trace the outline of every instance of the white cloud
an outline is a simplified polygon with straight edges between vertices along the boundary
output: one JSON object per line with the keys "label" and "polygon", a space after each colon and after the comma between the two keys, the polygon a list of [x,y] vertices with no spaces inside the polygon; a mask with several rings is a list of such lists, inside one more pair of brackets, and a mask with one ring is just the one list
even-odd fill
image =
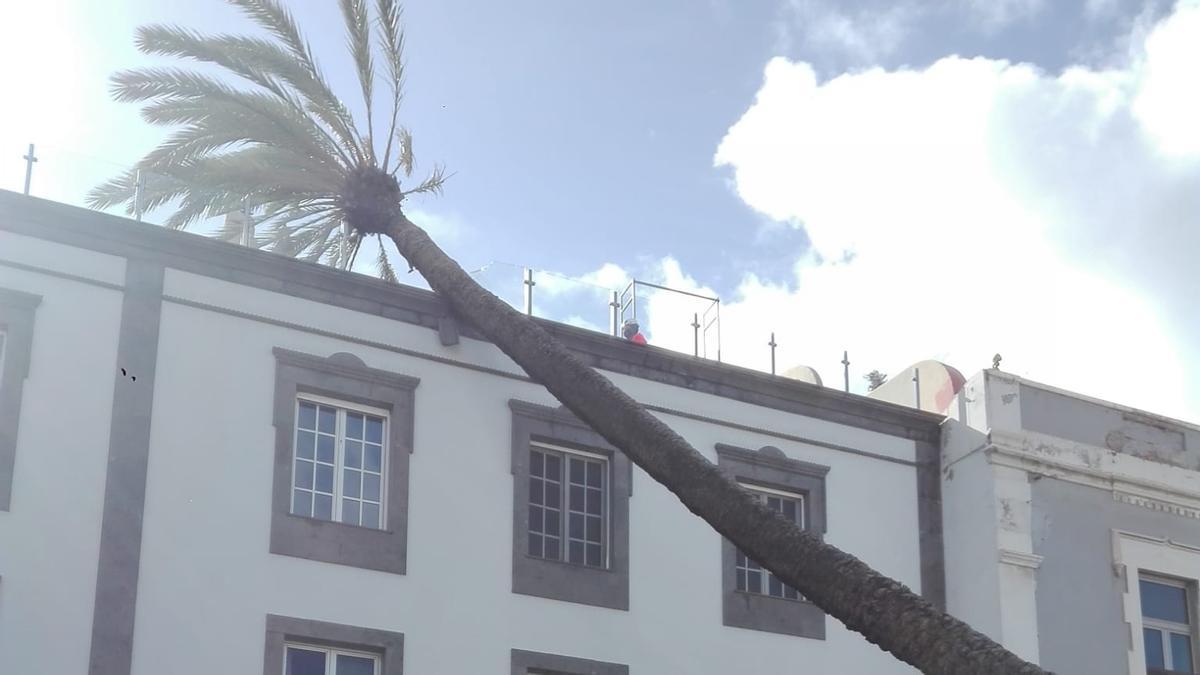
{"label": "white cloud", "polygon": [[[992,353],[1002,352],[1006,370],[1167,414],[1200,418],[1200,355],[1190,345],[1200,342],[1200,319],[1193,319],[1196,276],[1190,257],[1200,245],[1200,130],[1193,66],[1200,61],[1200,3],[1186,2],[1148,32],[1125,66],[1103,71],[1077,67],[1052,76],[1032,66],[993,60],[946,58],[922,70],[871,70],[819,82],[810,65],[778,59],[769,62],[758,98],[722,141],[714,161],[733,170],[737,192],[747,204],[773,218],[805,227],[818,257],[797,262],[794,286],[771,285],[749,274],[721,308],[726,359],[762,369],[767,361],[766,340],[771,330],[778,332],[781,368],[798,362],[816,366],[829,384],[837,384],[842,349],[849,349],[856,369],[894,372],[924,357],[941,358],[969,373],[989,365]],[[661,327],[653,309],[649,328],[656,341],[690,351],[690,333]],[[673,261],[663,262],[661,275],[692,284]]]}
{"label": "white cloud", "polygon": [[855,62],[872,63],[895,52],[909,33],[910,25],[923,11],[919,4],[899,3],[883,8],[861,8],[855,11],[821,0],[788,0],[784,6],[783,19],[779,25],[782,48],[787,49],[797,43],[818,50],[833,50],[848,57]]}

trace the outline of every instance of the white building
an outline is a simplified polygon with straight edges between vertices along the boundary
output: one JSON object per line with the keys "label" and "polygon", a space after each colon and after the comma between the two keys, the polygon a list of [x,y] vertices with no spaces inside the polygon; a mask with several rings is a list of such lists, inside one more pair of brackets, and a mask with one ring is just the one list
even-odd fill
{"label": "white building", "polygon": [[[0,202],[0,631],[0,673],[120,675],[490,673],[729,673],[749,671],[872,674],[912,672],[748,563],[667,492],[575,420],[503,355],[450,316],[434,294],[4,191]],[[941,603],[944,581],[937,466],[940,416],[547,323],[564,342],[771,504],[882,571]]]}
{"label": "white building", "polygon": [[1018,654],[1054,672],[1099,675],[1139,675],[1168,672],[1199,673],[1197,582],[1200,578],[1200,427],[1050,387],[991,368],[964,382],[954,369],[929,361],[907,369],[878,391],[879,398],[912,405],[917,396],[914,374],[919,371],[921,407],[942,410],[951,417],[943,427],[942,488],[948,610]]}

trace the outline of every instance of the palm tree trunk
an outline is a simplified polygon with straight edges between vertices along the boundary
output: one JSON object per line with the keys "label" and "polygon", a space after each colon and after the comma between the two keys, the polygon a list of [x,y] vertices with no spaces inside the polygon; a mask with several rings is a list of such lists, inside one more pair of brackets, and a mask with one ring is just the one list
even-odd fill
{"label": "palm tree trunk", "polygon": [[399,213],[387,232],[401,253],[460,316],[472,322],[493,343],[571,411],[647,473],[674,493],[684,505],[745,553],[852,630],[926,674],[1033,675],[1046,672],[1022,660],[966,624],[942,612],[903,585],[873,570],[861,561],[795,526],[757,503],[681,437],[601,374],[584,364],[548,332],[480,286],[421,229]]}

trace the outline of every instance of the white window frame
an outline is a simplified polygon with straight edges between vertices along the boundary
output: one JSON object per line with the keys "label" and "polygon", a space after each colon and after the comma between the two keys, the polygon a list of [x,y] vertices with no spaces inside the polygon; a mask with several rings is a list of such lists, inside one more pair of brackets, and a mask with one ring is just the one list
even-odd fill
{"label": "white window frame", "polygon": [[[1196,594],[1197,572],[1200,568],[1200,546],[1190,542],[1180,542],[1167,538],[1114,529],[1111,533],[1114,569],[1121,575],[1124,582],[1122,605],[1125,621],[1129,626],[1131,638],[1128,655],[1128,672],[1132,675],[1146,675],[1147,671],[1144,650],[1143,628],[1144,624],[1140,589],[1138,581],[1141,576],[1173,579],[1182,583],[1188,588],[1188,603],[1193,616],[1200,614]],[[1197,659],[1197,639],[1196,626],[1192,626],[1192,638],[1193,660]]]}
{"label": "white window frame", "polygon": [[[306,489],[316,497],[315,481],[312,489],[298,488],[295,473],[300,426],[300,406],[303,402],[333,408],[337,411],[335,420],[333,506],[330,522],[369,529],[387,530],[387,480],[389,465],[389,430],[390,418],[387,410],[328,397],[306,393],[301,393],[295,397],[292,436],[291,464],[289,468],[290,480],[288,512],[296,516],[324,520],[315,516],[293,513],[294,490]],[[380,482],[379,522],[378,528],[342,522],[342,499],[343,495],[346,412],[358,413],[383,419]],[[314,459],[305,461],[316,462],[314,448]],[[360,492],[360,510],[362,501]]]}
{"label": "white window frame", "polygon": [[334,648],[308,643],[288,641],[284,645],[282,675],[287,675],[287,655],[289,649],[294,648],[325,653],[325,675],[336,675],[334,668],[336,664],[336,656],[341,655],[371,659],[373,663],[372,675],[380,675],[380,671],[382,659],[379,654],[350,649]]}
{"label": "white window frame", "polygon": [[[790,598],[773,595],[769,591],[770,578],[775,575],[735,548],[735,556],[740,554],[750,563],[754,563],[760,570],[751,570],[747,567],[743,568],[737,565],[735,557],[734,572],[735,578],[739,569],[745,569],[747,576],[747,590],[740,590],[736,592],[760,595],[780,600],[799,601],[804,601],[804,596],[797,591],[798,598]],[[738,485],[751,494],[757,499],[760,495],[764,497],[763,503],[766,495],[772,495],[795,501],[798,508],[799,516],[797,525],[804,530],[808,517],[807,510],[807,501],[803,494],[742,481],[738,481]],[[752,573],[767,573],[759,586],[764,590],[757,592],[749,590],[748,576]],[[787,583],[779,582],[786,587]]]}
{"label": "white window frame", "polygon": [[563,492],[561,502],[561,520],[560,555],[559,559],[539,558],[543,560],[598,569],[611,569],[610,557],[612,548],[610,538],[611,522],[611,498],[612,486],[611,463],[606,455],[554,444],[539,440],[530,440],[530,448],[536,448],[564,455],[564,461],[566,456],[573,455],[592,461],[601,462],[604,481],[602,485],[601,552],[601,567],[596,567],[580,563],[569,562],[568,546],[570,541],[569,533],[570,497],[569,465],[565,460],[563,467],[563,479],[560,485]]}
{"label": "white window frame", "polygon": [[[1164,659],[1170,663],[1165,664],[1167,672],[1189,672],[1187,671],[1174,671],[1174,654],[1170,640],[1171,634],[1187,636],[1191,649],[1193,673],[1196,665],[1195,628],[1191,623],[1178,623],[1146,616],[1143,609],[1142,624],[1143,629],[1158,630],[1161,635]],[[1184,592],[1185,607],[1190,622],[1195,622],[1196,608],[1191,606],[1192,594],[1188,584],[1184,581],[1147,572],[1140,572],[1138,580],[1178,589]]]}

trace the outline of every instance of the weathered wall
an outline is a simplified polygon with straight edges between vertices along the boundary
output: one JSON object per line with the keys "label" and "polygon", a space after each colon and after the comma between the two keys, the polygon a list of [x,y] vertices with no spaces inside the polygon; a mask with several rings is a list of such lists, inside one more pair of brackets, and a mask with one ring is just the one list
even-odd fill
{"label": "weathered wall", "polygon": [[1104,675],[1125,675],[1128,671],[1129,634],[1123,618],[1121,602],[1123,583],[1114,573],[1111,531],[1117,529],[1158,537],[1167,537],[1193,546],[1200,545],[1200,520],[1116,502],[1110,492],[1046,477],[1033,482],[1034,552],[1044,557],[1038,576],[1037,609],[1042,665],[1053,672]]}

